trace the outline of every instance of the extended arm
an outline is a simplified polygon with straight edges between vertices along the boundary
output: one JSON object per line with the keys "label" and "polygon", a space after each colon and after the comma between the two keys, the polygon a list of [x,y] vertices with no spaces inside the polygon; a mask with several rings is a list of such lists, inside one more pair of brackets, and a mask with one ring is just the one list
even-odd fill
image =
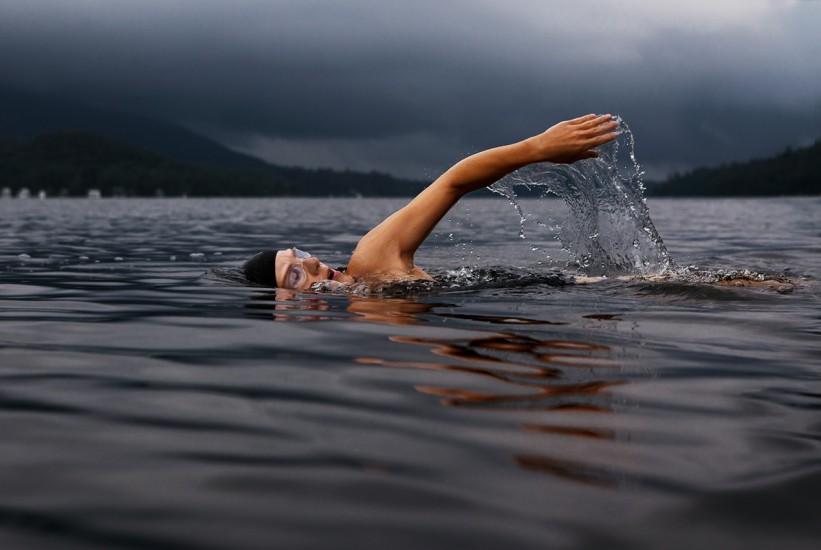
{"label": "extended arm", "polygon": [[413,264],[414,253],[442,218],[463,195],[490,185],[517,169],[532,163],[547,161],[559,163],[569,163],[598,156],[593,149],[615,138],[617,125],[610,115],[589,115],[560,123],[540,134],[517,143],[487,150],[468,157],[453,166],[403,208],[392,215],[368,233],[360,242],[349,264],[349,273],[355,276],[365,276],[369,274],[408,273],[415,268]]}

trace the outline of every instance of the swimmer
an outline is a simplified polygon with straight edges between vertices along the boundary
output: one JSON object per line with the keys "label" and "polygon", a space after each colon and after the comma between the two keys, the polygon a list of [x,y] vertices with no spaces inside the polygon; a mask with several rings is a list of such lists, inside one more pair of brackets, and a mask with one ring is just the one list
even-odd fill
{"label": "swimmer", "polygon": [[252,282],[273,287],[302,290],[322,281],[332,281],[341,285],[362,282],[367,284],[427,279],[432,278],[414,263],[414,254],[441,219],[464,195],[491,185],[511,172],[533,163],[548,162],[569,164],[579,160],[598,157],[595,148],[616,138],[618,134],[616,122],[611,115],[591,115],[560,122],[542,133],[519,142],[479,152],[455,164],[405,206],[380,223],[360,240],[349,261],[345,272],[334,270],[315,257],[296,248],[263,251],[248,260],[243,267],[247,279]]}

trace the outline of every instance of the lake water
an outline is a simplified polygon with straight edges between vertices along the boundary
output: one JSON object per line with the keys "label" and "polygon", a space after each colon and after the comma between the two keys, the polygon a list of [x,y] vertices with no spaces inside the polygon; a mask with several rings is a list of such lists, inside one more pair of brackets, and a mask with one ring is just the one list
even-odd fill
{"label": "lake water", "polygon": [[[573,284],[574,271],[549,227],[532,226],[519,238],[519,216],[503,197],[465,199],[417,254],[417,263],[439,277],[438,286],[372,295],[277,291],[240,284],[235,267],[260,249],[298,245],[333,266],[343,264],[360,236],[403,202],[385,199],[137,200],[5,200],[0,202],[0,540],[2,548],[791,548],[817,548],[821,530],[821,199],[649,200],[653,221],[677,265],[694,273],[751,270],[789,281],[778,288],[718,286],[699,276]],[[560,201],[521,199],[528,213],[561,208]]]}

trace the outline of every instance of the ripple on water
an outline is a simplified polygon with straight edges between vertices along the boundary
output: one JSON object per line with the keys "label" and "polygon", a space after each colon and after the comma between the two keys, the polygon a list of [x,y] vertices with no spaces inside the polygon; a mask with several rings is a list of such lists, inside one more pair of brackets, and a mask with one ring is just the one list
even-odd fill
{"label": "ripple on water", "polygon": [[[302,235],[313,253],[337,266],[355,243],[346,237],[369,227],[370,217],[395,208],[391,201],[288,200],[261,201],[53,202],[54,217],[38,213],[27,235],[12,228],[21,210],[5,209],[0,219],[8,245],[0,272],[0,427],[3,437],[0,509],[5,533],[18,533],[34,546],[242,547],[298,546],[382,547],[387,539],[398,547],[601,547],[732,546],[742,532],[762,546],[814,547],[819,533],[812,514],[821,446],[818,294],[810,278],[785,296],[766,286],[727,286],[674,271],[663,280],[609,278],[590,285],[539,264],[541,252],[510,242],[510,229],[493,200],[468,201],[472,220],[488,219],[469,246],[484,259],[453,257],[453,243],[419,252],[439,279],[433,285],[365,295],[310,291],[302,293],[246,286],[237,266],[258,249]],[[750,210],[774,208],[785,230],[769,237],[763,251],[791,243],[807,253],[790,253],[774,273],[819,274],[810,226],[791,213],[811,207],[781,199],[765,202],[655,202],[669,250],[686,250],[687,261],[712,274],[759,265],[747,228],[729,223],[723,211],[748,220]],[[702,204],[708,203],[734,248],[726,258]],[[306,213],[286,229],[270,223],[293,212]],[[328,221],[320,231],[307,222],[315,213]],[[53,239],[58,223],[69,239]]]}

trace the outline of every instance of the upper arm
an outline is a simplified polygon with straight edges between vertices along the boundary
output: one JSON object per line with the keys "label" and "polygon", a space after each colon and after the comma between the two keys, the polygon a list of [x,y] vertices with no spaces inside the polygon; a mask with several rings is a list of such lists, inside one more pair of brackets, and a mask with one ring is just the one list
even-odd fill
{"label": "upper arm", "polygon": [[352,265],[357,261],[368,264],[368,270],[377,270],[377,265],[383,269],[409,269],[413,267],[413,257],[415,252],[442,218],[461,197],[458,191],[448,182],[447,178],[442,177],[425,189],[405,206],[394,213],[373,229],[361,239],[351,260]]}
{"label": "upper arm", "polygon": [[406,271],[413,268],[413,258],[416,251],[437,224],[463,195],[490,185],[506,174],[527,163],[529,147],[521,143],[500,147],[475,154],[454,165],[404,207],[390,216],[361,239],[349,264],[349,270],[357,276],[390,271]]}

